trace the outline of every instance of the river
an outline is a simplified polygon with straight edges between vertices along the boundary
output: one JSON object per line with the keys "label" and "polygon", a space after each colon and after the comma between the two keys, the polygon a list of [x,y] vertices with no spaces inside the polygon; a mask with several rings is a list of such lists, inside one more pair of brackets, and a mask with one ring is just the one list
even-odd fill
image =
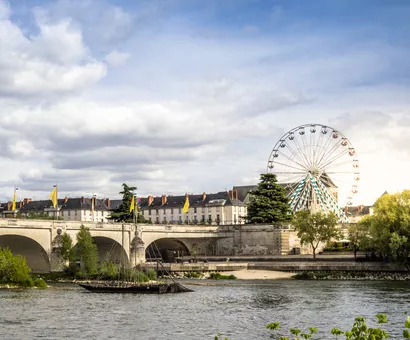
{"label": "river", "polygon": [[320,339],[333,339],[328,332],[334,325],[345,330],[351,326],[355,317],[360,315],[373,320],[367,323],[374,325],[375,313],[387,313],[390,323],[386,328],[391,332],[392,338],[399,339],[405,318],[404,312],[410,312],[410,282],[377,281],[296,281],[292,280],[274,281],[216,281],[190,281],[200,284],[194,286],[188,285],[196,291],[192,293],[161,295],[124,295],[92,294],[73,284],[58,285],[46,290],[31,290],[13,291],[4,289],[0,290],[0,339],[110,339],[195,340],[212,339],[219,332],[231,340],[269,339],[270,332],[264,328],[270,322],[281,321],[283,330],[300,325],[319,328]]}

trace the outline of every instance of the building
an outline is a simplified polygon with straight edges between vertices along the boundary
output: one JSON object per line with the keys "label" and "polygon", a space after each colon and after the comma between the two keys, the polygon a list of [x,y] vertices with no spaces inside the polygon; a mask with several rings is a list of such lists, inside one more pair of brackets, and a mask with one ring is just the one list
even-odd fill
{"label": "building", "polygon": [[[224,191],[213,194],[202,194],[174,196],[169,196],[163,195],[159,197],[148,196],[147,198],[142,198],[140,204],[142,214],[144,218],[152,223],[177,224],[211,224],[215,225],[238,224],[244,224],[247,213],[246,205],[238,199],[238,193],[236,190],[228,191]],[[187,197],[189,201],[189,209],[188,213],[181,212]]]}
{"label": "building", "polygon": [[2,203],[0,206],[0,212],[1,216],[11,218],[18,215],[25,216],[35,215],[40,216],[55,217],[56,215],[64,220],[68,220],[90,222],[108,222],[111,208],[109,199],[102,200],[95,198],[87,198],[83,197],[79,198],[70,198],[66,197],[62,199],[58,199],[58,209],[54,208],[50,200],[40,200],[34,201],[28,198],[16,203],[16,210],[11,211],[12,202]]}

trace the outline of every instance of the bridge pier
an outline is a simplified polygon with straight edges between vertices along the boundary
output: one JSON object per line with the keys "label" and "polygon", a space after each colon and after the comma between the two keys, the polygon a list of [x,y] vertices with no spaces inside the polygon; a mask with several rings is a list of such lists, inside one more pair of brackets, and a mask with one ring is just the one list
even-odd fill
{"label": "bridge pier", "polygon": [[134,238],[131,242],[130,247],[130,265],[132,269],[140,264],[141,264],[146,262],[145,251],[145,244],[142,239],[138,236],[138,232],[136,232],[136,236]]}

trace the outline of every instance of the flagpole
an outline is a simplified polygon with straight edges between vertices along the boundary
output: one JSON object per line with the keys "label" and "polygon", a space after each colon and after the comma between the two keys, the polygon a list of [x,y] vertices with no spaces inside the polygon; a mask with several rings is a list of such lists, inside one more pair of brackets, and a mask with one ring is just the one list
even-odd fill
{"label": "flagpole", "polygon": [[134,219],[134,224],[135,226],[137,221],[136,218],[136,206],[137,204],[136,197],[134,194],[134,208],[133,212],[134,216],[133,215]]}
{"label": "flagpole", "polygon": [[58,186],[57,184],[53,186],[56,188],[56,220],[58,220]]}

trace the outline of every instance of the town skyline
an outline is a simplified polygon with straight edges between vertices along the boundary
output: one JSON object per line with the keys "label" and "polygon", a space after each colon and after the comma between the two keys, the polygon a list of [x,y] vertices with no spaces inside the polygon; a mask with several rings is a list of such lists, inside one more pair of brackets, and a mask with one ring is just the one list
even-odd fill
{"label": "town skyline", "polygon": [[138,196],[211,192],[217,192],[238,185],[254,185],[266,170],[269,154],[282,135],[296,126],[312,123],[328,125],[340,131],[350,140],[358,155],[361,178],[354,204],[371,205],[385,191],[392,193],[409,188],[410,146],[410,71],[407,61],[410,56],[410,48],[408,44],[410,4],[402,1],[364,1],[359,4],[348,1],[318,1],[312,6],[293,1],[227,1],[186,4],[182,1],[169,1],[160,6],[145,1],[52,1],[0,0],[0,111],[2,177],[0,181],[0,198],[2,202],[12,200],[14,186],[20,187],[21,198],[46,199],[54,184],[59,184],[59,196],[120,198],[121,183],[138,186]]}

